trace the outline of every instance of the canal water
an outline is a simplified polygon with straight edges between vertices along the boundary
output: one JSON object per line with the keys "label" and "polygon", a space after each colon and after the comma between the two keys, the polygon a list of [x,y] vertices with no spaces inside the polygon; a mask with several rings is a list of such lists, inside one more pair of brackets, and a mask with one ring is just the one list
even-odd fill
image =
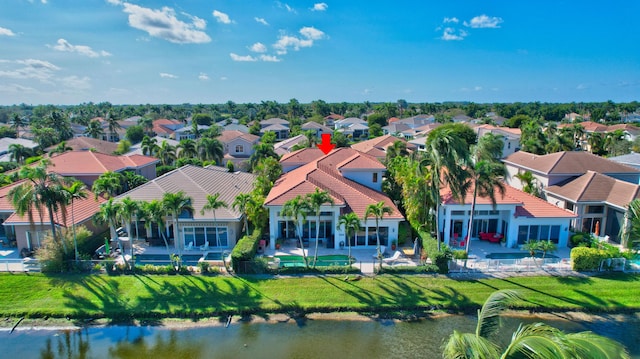
{"label": "canal water", "polygon": [[[442,342],[455,330],[471,332],[475,330],[476,317],[452,315],[410,322],[401,322],[389,320],[359,320],[293,319],[281,322],[234,322],[226,328],[222,325],[181,329],[170,329],[157,326],[121,326],[91,327],[78,330],[17,330],[10,334],[8,330],[0,331],[0,358],[24,359],[33,358],[150,358],[155,359],[172,358],[320,358],[324,359],[353,358],[440,358]],[[636,315],[582,317],[578,320],[567,320],[560,317],[505,316],[501,340],[506,343],[519,323],[545,322],[568,332],[574,332],[588,330],[620,341],[628,348],[634,358],[640,358],[640,318]]]}

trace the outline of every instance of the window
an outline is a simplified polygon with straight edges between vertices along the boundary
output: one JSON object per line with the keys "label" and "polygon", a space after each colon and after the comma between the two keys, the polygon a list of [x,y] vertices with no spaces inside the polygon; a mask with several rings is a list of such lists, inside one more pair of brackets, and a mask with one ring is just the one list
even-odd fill
{"label": "window", "polygon": [[565,209],[566,209],[573,212],[574,210],[574,204],[569,202],[565,202]]}
{"label": "window", "polygon": [[604,213],[604,206],[600,205],[594,206],[591,206],[591,205],[587,207],[587,213],[592,214]]}
{"label": "window", "polygon": [[377,183],[378,181],[378,173],[373,173],[373,183]]}
{"label": "window", "polygon": [[560,226],[558,225],[548,226],[550,225],[532,226],[528,226],[519,226],[518,231],[518,244],[525,244],[529,239],[534,240],[551,240],[551,242],[558,244],[559,241],[560,233]]}
{"label": "window", "polygon": [[244,153],[244,146],[242,145],[236,145],[235,148],[235,153]]}

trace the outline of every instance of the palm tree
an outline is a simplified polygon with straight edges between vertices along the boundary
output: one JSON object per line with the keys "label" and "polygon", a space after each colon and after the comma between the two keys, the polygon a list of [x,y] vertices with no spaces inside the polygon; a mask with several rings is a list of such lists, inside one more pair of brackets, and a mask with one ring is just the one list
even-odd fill
{"label": "palm tree", "polygon": [[372,216],[375,218],[376,232],[376,241],[377,257],[379,261],[379,271],[383,270],[382,269],[382,256],[380,239],[379,234],[379,221],[383,219],[384,215],[393,213],[393,209],[390,207],[385,205],[385,201],[381,201],[375,204],[369,204],[366,209],[364,219],[365,223],[369,217]]}
{"label": "palm tree", "polygon": [[242,213],[244,218],[244,228],[245,234],[249,234],[248,219],[248,208],[252,199],[251,194],[247,193],[239,193],[235,198],[232,204],[232,208]]}
{"label": "palm tree", "polygon": [[25,159],[29,157],[33,153],[31,149],[20,144],[13,143],[8,146],[8,151],[10,154],[10,160],[18,163],[19,164],[24,164]]}
{"label": "palm tree", "polygon": [[73,239],[74,243],[75,257],[76,262],[78,259],[78,253],[76,233],[75,226],[75,215],[74,204],[75,200],[83,199],[87,199],[87,189],[86,185],[82,182],[78,180],[67,180],[68,185],[62,187],[66,194],[71,204],[72,224]]}
{"label": "palm tree", "polygon": [[401,156],[407,156],[409,153],[406,146],[406,143],[402,141],[398,140],[395,140],[391,146],[387,147],[386,152],[386,159],[385,163],[389,163],[395,158]]}
{"label": "palm tree", "polygon": [[219,242],[218,225],[215,211],[220,208],[226,208],[229,206],[225,202],[219,199],[220,194],[217,193],[214,195],[207,194],[207,200],[201,211],[201,214],[204,215],[205,211],[212,211],[215,225],[216,237],[216,246],[218,246]]}
{"label": "palm tree", "polygon": [[57,145],[55,149],[51,150],[49,153],[49,157],[51,157],[56,154],[61,154],[74,149],[68,146],[67,147],[66,141],[62,141]]}
{"label": "palm tree", "polygon": [[20,134],[19,132],[21,127],[24,127],[26,123],[25,124],[25,119],[17,113],[14,113],[11,118],[10,123],[10,128],[15,130],[16,132],[16,138],[20,138]]}
{"label": "palm tree", "polygon": [[626,348],[615,341],[589,332],[583,332],[567,334],[560,330],[542,323],[534,323],[520,326],[512,336],[510,342],[503,348],[495,340],[500,328],[500,314],[505,311],[510,303],[521,298],[516,291],[508,290],[501,290],[492,293],[478,312],[478,320],[475,333],[461,333],[455,330],[443,347],[443,357],[447,359],[496,358],[533,358],[537,359],[556,358],[579,358],[583,359],[608,358],[630,358]]}
{"label": "palm tree", "polygon": [[285,202],[282,208],[282,215],[285,217],[289,217],[294,223],[300,246],[305,264],[308,267],[307,257],[304,249],[303,236],[303,226],[308,214],[310,209],[308,202],[303,199],[300,195],[296,196],[296,197]]}
{"label": "palm tree", "polygon": [[[118,241],[119,246],[121,246],[120,240],[118,235],[116,231],[116,225],[119,221],[120,209],[121,204],[117,202],[114,202],[113,198],[109,198],[107,201],[100,205],[99,211],[94,214],[93,220],[98,224],[108,224],[110,231],[110,238]],[[126,263],[126,259],[123,255],[123,258]]]}
{"label": "palm tree", "polygon": [[103,120],[107,123],[107,127],[109,131],[110,135],[109,141],[112,142],[117,142],[116,137],[117,139],[117,135],[116,130],[121,129],[122,129],[121,125],[119,124],[117,119],[114,117],[112,117],[110,111]]}
{"label": "palm tree", "polygon": [[182,212],[186,210],[190,212],[194,210],[191,204],[192,199],[186,195],[182,190],[176,193],[164,193],[162,201],[162,205],[166,213],[172,215],[173,227],[173,232],[175,244],[180,251],[183,248],[184,244],[179,235],[179,217]]}
{"label": "palm tree", "polygon": [[162,202],[156,199],[150,200],[152,201],[142,203],[142,206],[145,219],[149,221],[147,224],[145,220],[145,225],[150,231],[152,223],[154,223],[158,226],[158,230],[162,239],[164,241],[167,252],[169,255],[169,259],[171,262],[173,258],[169,248],[169,244],[166,237],[165,232],[165,216],[166,212]]}
{"label": "palm tree", "polygon": [[113,197],[117,195],[122,189],[122,183],[123,175],[119,173],[109,171],[102,174],[99,178],[95,180],[92,186],[92,191],[94,194],[96,199],[100,194],[105,194],[107,198]]}
{"label": "palm tree", "polygon": [[200,160],[205,161],[213,161],[218,165],[222,163],[222,159],[224,155],[224,147],[219,140],[214,138],[203,137],[198,140],[197,145],[197,149],[198,155]]}
{"label": "palm tree", "polygon": [[539,190],[535,182],[536,180],[535,176],[529,171],[524,171],[513,176],[519,180],[523,186],[522,188],[523,192],[539,197]]}
{"label": "palm tree", "polygon": [[[475,149],[475,155],[467,169],[469,176],[468,186],[473,187],[473,194],[471,206],[471,213],[469,219],[467,235],[465,246],[465,252],[468,253],[472,234],[473,234],[473,219],[478,195],[489,198],[495,209],[496,203],[496,188],[502,196],[505,192],[505,186],[502,180],[506,175],[506,169],[504,164],[499,160],[502,154],[502,142],[499,138],[486,135],[481,137],[479,142]],[[496,150],[497,146],[500,151]],[[499,146],[495,144],[499,142]]]}
{"label": "palm tree", "polygon": [[95,120],[91,120],[88,125],[85,131],[85,134],[92,138],[97,139],[98,139],[104,135],[104,131],[100,122],[101,121]]}
{"label": "palm tree", "polygon": [[141,142],[141,148],[143,155],[152,156],[153,156],[157,153],[158,147],[157,142],[155,138],[151,138],[147,136],[144,136]]}
{"label": "palm tree", "polygon": [[309,210],[314,213],[316,217],[316,238],[314,259],[313,266],[315,268],[317,260],[318,252],[318,247],[320,227],[320,218],[321,208],[323,204],[327,203],[331,205],[335,204],[333,199],[328,192],[324,191],[320,191],[316,186],[314,193],[308,194],[304,197],[308,203]]}
{"label": "palm tree", "polygon": [[[348,257],[351,258],[351,246],[350,235],[356,236],[355,235],[360,227],[360,219],[355,212],[350,212],[340,216],[339,219],[339,226],[343,226],[345,228],[345,232],[348,245]],[[354,240],[355,243],[355,237]]]}
{"label": "palm tree", "polygon": [[138,122],[138,126],[139,124],[143,129],[146,136],[151,136],[153,133],[153,120],[149,117],[141,117]]}
{"label": "palm tree", "polygon": [[[139,212],[140,206],[139,202],[136,201],[127,196],[120,202],[121,204],[119,207],[119,215],[122,220],[125,224],[126,229],[130,246],[131,246],[131,253],[133,259],[133,242],[131,226],[134,216]],[[137,223],[137,217],[136,220]]]}
{"label": "palm tree", "polygon": [[272,157],[278,161],[279,157],[274,149],[273,144],[263,143],[259,143],[254,146],[254,152],[251,156],[249,160],[250,164],[252,170],[256,168],[259,162],[260,163],[262,159],[264,159],[268,157]]}
{"label": "palm tree", "polygon": [[176,148],[168,143],[167,141],[163,141],[157,150],[157,156],[161,161],[163,166],[172,166],[176,158]]}
{"label": "palm tree", "polygon": [[[62,188],[62,182],[59,176],[52,172],[48,173],[47,168],[50,163],[48,160],[42,160],[38,166],[34,167],[22,167],[19,172],[19,177],[29,181],[11,189],[8,193],[10,200],[18,215],[23,216],[27,213],[29,223],[34,226],[33,211],[37,210],[40,217],[40,223],[43,222],[43,215],[45,208],[48,213],[53,239],[57,241],[56,228],[56,222],[53,215],[59,210],[62,217],[62,222],[66,224],[66,207],[67,199]],[[64,241],[60,240],[65,254],[67,250]]]}
{"label": "palm tree", "polygon": [[182,139],[178,146],[180,150],[178,158],[192,158],[197,156],[197,152],[196,143],[194,140],[190,139]]}
{"label": "palm tree", "polygon": [[623,248],[633,249],[640,241],[640,199],[635,199],[629,203],[624,219],[624,224],[620,230],[619,235],[621,239],[621,244]]}

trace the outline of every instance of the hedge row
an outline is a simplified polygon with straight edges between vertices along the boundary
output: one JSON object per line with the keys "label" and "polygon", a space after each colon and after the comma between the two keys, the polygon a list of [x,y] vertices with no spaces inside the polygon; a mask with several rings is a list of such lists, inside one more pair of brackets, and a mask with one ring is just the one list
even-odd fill
{"label": "hedge row", "polygon": [[249,261],[253,260],[256,254],[260,238],[261,238],[261,231],[257,229],[249,236],[245,236],[240,239],[235,246],[232,251],[231,256],[232,267],[235,273],[238,273],[239,267],[239,263],[242,261]]}
{"label": "hedge row", "polygon": [[611,256],[607,251],[596,248],[582,247],[576,247],[571,250],[571,255],[572,269],[576,271],[591,271],[598,270],[603,259],[610,258]]}

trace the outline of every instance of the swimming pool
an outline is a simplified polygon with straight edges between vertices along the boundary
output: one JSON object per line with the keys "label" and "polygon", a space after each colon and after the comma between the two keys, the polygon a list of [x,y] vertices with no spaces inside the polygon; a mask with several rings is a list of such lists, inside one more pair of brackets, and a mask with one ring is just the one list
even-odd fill
{"label": "swimming pool", "polygon": [[[355,259],[345,255],[322,255],[318,257],[316,264],[317,267],[340,266],[346,266],[355,263]],[[287,255],[274,256],[279,259],[281,267],[305,267],[304,260],[303,256]],[[310,264],[314,263],[313,262],[313,256],[308,256],[307,259]]]}
{"label": "swimming pool", "polygon": [[[511,252],[509,253],[491,253],[487,255],[486,254],[486,258],[493,259],[521,259],[529,257],[531,257],[530,253],[526,252]],[[549,254],[545,254],[545,258],[558,258],[557,256]],[[542,253],[537,252],[535,255],[536,258],[542,258]]]}
{"label": "swimming pool", "polygon": [[[168,254],[140,254],[136,256],[136,265],[144,265],[148,264],[162,266],[171,264]],[[189,266],[196,266],[199,260],[203,257],[202,254],[183,254],[182,257],[183,264]]]}

